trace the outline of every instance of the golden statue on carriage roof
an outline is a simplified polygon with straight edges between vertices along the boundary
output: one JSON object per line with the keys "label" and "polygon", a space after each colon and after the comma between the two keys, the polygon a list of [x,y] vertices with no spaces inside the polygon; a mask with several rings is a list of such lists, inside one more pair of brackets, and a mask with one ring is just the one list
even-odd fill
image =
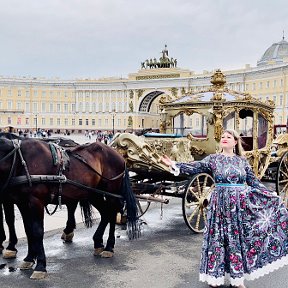
{"label": "golden statue on carriage roof", "polygon": [[[262,101],[253,97],[249,94],[230,90],[225,87],[226,81],[225,77],[220,70],[216,70],[211,79],[212,86],[205,90],[189,93],[179,98],[172,98],[167,95],[162,96],[160,100],[161,119],[160,124],[160,133],[149,133],[139,137],[129,134],[121,134],[116,137],[111,145],[117,149],[125,158],[130,171],[142,175],[148,172],[153,176],[168,169],[160,161],[161,155],[166,154],[175,161],[184,162],[203,159],[207,155],[218,152],[220,139],[223,129],[234,129],[241,135],[245,155],[252,167],[255,174],[259,179],[268,178],[276,181],[276,190],[287,204],[288,192],[288,134],[280,135],[275,141],[273,136],[274,118],[273,114],[275,106],[272,100]],[[208,187],[202,187],[203,201],[208,197]],[[204,178],[196,181],[199,185],[207,182]],[[190,190],[186,189],[186,201]],[[273,146],[279,149],[272,151]]]}

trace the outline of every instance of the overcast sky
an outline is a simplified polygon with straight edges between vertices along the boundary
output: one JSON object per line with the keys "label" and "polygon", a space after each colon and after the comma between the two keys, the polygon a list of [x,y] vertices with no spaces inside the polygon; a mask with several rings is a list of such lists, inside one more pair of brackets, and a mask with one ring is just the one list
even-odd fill
{"label": "overcast sky", "polygon": [[288,40],[288,0],[119,0],[0,0],[0,75],[5,76],[59,77],[63,79],[113,77],[124,77],[139,70],[141,62],[148,58],[160,57],[165,44],[168,45],[169,55],[178,60],[178,67],[200,72],[220,68],[224,70],[244,67],[248,63],[254,66],[268,47],[282,39],[284,29]]}

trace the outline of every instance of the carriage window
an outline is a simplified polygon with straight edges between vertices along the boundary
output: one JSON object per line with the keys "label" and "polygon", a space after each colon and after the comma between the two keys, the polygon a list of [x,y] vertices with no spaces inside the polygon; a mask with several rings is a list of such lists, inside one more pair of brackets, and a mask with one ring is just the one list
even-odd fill
{"label": "carriage window", "polygon": [[223,125],[224,129],[235,129],[235,113],[234,111],[232,112],[226,117],[225,118],[223,122]]}
{"label": "carriage window", "polygon": [[207,126],[206,117],[203,115],[199,113],[194,113],[191,115],[187,115],[183,113],[174,118],[174,133],[183,134],[181,135],[186,136],[189,134],[197,138],[206,138],[207,136]]}
{"label": "carriage window", "polygon": [[249,151],[253,150],[253,112],[254,111],[250,110],[243,109],[239,111],[239,132],[241,136],[243,144],[243,147],[245,151]]}
{"label": "carriage window", "polygon": [[258,140],[257,138],[258,144],[258,149],[264,148],[266,146],[267,140],[268,126],[268,122],[260,113],[258,116]]}

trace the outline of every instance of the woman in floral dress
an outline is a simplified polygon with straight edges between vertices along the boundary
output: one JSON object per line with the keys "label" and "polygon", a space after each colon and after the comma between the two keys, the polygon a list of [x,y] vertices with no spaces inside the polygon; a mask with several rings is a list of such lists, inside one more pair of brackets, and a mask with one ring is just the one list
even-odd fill
{"label": "woman in floral dress", "polygon": [[172,168],[174,173],[178,171],[184,174],[194,174],[202,172],[207,172],[213,175],[215,182],[215,188],[212,192],[208,209],[207,218],[201,255],[200,272],[199,280],[208,283],[210,287],[216,287],[224,284],[224,278],[228,279],[232,286],[244,288],[244,279],[251,280],[258,278],[288,264],[288,213],[279,196],[274,192],[268,190],[255,176],[248,162],[242,155],[241,137],[233,130],[226,130],[222,135],[220,144],[222,148],[222,152],[218,154],[211,154],[202,160],[189,163],[175,163],[165,155],[161,161]]}

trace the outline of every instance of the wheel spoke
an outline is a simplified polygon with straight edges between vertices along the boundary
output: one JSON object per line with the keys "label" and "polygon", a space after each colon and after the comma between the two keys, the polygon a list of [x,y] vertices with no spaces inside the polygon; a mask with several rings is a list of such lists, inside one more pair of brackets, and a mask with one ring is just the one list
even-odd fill
{"label": "wheel spoke", "polygon": [[195,227],[198,231],[199,229],[199,227],[201,215],[203,212],[202,208],[201,210],[200,208],[197,216],[196,225]]}
{"label": "wheel spoke", "polygon": [[188,221],[191,222],[193,217],[194,217],[195,213],[196,215],[197,210],[199,210],[199,206],[196,207],[196,208],[188,218]]}
{"label": "wheel spoke", "polygon": [[193,202],[189,203],[185,203],[185,205],[187,208],[191,208],[195,206],[199,206],[199,202]]}
{"label": "wheel spoke", "polygon": [[199,197],[198,193],[195,192],[191,186],[189,189],[192,195],[196,197],[199,202],[200,200],[200,195]]}
{"label": "wheel spoke", "polygon": [[[288,178],[288,174],[286,173],[281,169],[280,172],[281,173],[285,175],[286,177],[287,178]],[[286,169],[286,171],[287,171],[287,170]]]}
{"label": "wheel spoke", "polygon": [[197,182],[198,194],[200,198],[201,196],[201,187],[199,179],[199,177],[197,177]]}
{"label": "wheel spoke", "polygon": [[[287,183],[280,192],[280,197],[282,194],[284,190],[284,194],[285,196],[284,197],[286,198],[286,193],[287,195],[286,190],[288,186],[288,183]],[[288,192],[288,191],[287,190],[287,192]]]}

